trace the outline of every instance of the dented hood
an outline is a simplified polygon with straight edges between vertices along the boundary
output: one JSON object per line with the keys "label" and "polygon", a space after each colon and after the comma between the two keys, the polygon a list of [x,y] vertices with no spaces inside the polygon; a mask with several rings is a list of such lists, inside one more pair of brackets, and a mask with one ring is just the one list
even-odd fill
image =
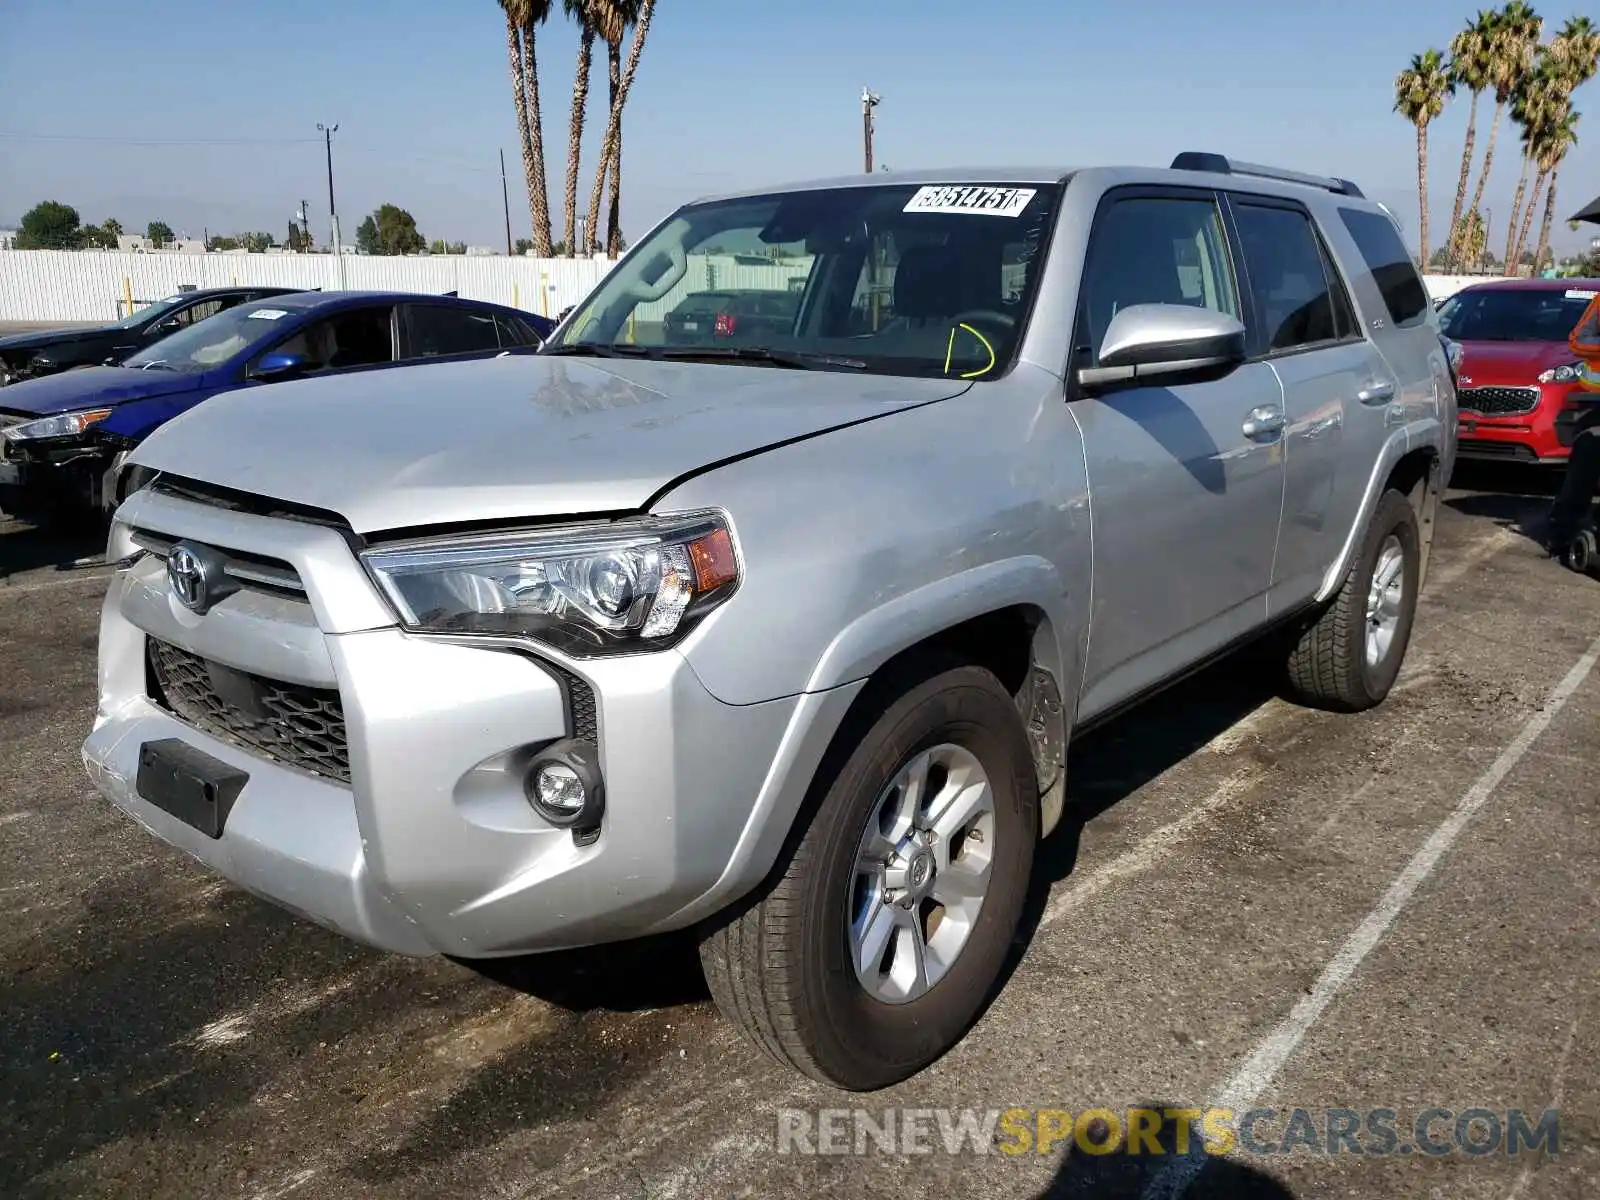
{"label": "dented hood", "polygon": [[968,382],[745,365],[586,359],[535,355],[414,366],[249,388],[220,395],[161,427],[133,453],[132,462],[215,485],[337,513],[359,533],[458,522],[638,510],[658,491],[687,472],[781,443],[959,394]]}

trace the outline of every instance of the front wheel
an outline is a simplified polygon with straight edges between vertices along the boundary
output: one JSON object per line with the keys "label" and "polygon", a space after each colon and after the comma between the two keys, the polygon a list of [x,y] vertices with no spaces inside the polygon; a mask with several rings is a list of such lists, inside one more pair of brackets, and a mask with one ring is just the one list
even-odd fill
{"label": "front wheel", "polygon": [[1400,492],[1391,489],[1383,495],[1337,596],[1292,648],[1287,665],[1287,681],[1293,697],[1313,707],[1353,712],[1371,709],[1385,700],[1401,668],[1412,630],[1420,585],[1421,545],[1418,517],[1410,501]]}
{"label": "front wheel", "polygon": [[1037,836],[1038,796],[1032,756],[1016,705],[992,673],[959,666],[906,686],[860,739],[831,780],[777,881],[752,907],[723,923],[702,942],[701,957],[712,993],[725,1015],[775,1058],[824,1083],[857,1092],[887,1086],[915,1074],[957,1043],[978,1015],[999,977],[1022,911]]}

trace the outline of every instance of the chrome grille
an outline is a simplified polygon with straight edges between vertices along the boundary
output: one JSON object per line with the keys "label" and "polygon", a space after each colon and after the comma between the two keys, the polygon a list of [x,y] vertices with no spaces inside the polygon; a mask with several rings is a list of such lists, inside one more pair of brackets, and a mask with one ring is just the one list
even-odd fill
{"label": "chrome grille", "polygon": [[346,726],[338,691],[272,680],[236,670],[151,637],[147,641],[148,691],[152,700],[182,720],[211,735],[289,767],[349,784],[350,776]]}
{"label": "chrome grille", "polygon": [[1485,386],[1463,388],[1458,391],[1458,409],[1488,416],[1515,415],[1533,412],[1538,406],[1541,395],[1540,389],[1536,387],[1507,387]]}
{"label": "chrome grille", "polygon": [[[243,583],[279,591],[304,594],[305,587],[296,570],[288,563],[264,556],[250,554],[222,547],[211,547],[226,556],[227,561],[223,569],[226,574]],[[175,539],[143,529],[135,529],[131,535],[132,542],[148,553],[165,561],[176,543]]]}

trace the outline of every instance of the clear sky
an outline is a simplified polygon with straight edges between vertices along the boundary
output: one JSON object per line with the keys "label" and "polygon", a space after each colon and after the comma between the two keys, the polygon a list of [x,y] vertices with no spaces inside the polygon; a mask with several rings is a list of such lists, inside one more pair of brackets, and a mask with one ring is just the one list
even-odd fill
{"label": "clear sky", "polygon": [[[1392,110],[1393,78],[1414,52],[1446,44],[1480,0],[1348,0],[1316,6],[1264,0],[1137,0],[1069,5],[1053,0],[810,0],[660,0],[625,122],[623,229],[635,239],[677,203],[708,192],[860,169],[860,87],[879,92],[877,160],[894,168],[989,163],[1166,163],[1177,150],[1200,149],[1352,178],[1396,210],[1415,243],[1416,175],[1414,130]],[[301,198],[326,238],[327,188],[319,121],[335,123],[335,194],[347,241],[360,217],[385,201],[410,209],[426,237],[504,245],[497,151],[506,150],[515,236],[529,232],[500,10],[493,0],[283,0],[218,4],[187,0],[4,0],[0,17],[0,223],[8,224],[45,197],[73,204],[87,223],[114,216],[131,231],[158,217],[184,233],[268,230],[280,237]],[[539,34],[539,61],[557,238],[577,33],[557,15]],[[1442,239],[1453,198],[1467,104],[1458,99],[1432,127],[1434,246]],[[1600,193],[1600,116],[1589,116],[1559,182],[1559,219]],[[1487,194],[1493,250],[1501,252],[1521,151],[1506,117]],[[601,56],[593,80],[580,209],[586,201],[607,86]],[[1553,28],[1580,2],[1537,8]],[[1558,250],[1588,240],[1557,222]],[[1580,111],[1600,100],[1600,81],[1577,94]],[[1480,101],[1478,161],[1493,106]]]}

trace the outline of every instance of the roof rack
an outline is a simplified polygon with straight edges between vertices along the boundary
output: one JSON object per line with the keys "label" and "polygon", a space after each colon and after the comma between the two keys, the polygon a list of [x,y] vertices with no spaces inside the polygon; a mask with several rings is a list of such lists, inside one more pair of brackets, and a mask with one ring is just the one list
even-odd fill
{"label": "roof rack", "polygon": [[1224,155],[1207,152],[1181,152],[1172,160],[1171,169],[1258,177],[1316,187],[1354,198],[1364,198],[1364,194],[1354,182],[1346,179],[1308,174],[1285,169],[1231,160]]}

